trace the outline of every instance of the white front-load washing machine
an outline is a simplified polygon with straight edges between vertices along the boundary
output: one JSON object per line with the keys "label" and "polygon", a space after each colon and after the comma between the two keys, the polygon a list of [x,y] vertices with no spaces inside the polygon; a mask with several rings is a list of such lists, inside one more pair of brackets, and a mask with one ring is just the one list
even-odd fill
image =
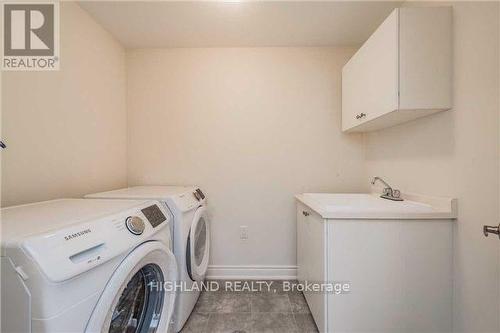
{"label": "white front-load washing machine", "polygon": [[172,229],[174,254],[177,260],[179,271],[179,285],[183,288],[178,288],[172,324],[174,332],[180,332],[192,311],[200,294],[201,283],[205,278],[209,263],[210,241],[210,227],[207,215],[205,194],[197,187],[191,186],[135,186],[118,190],[87,195],[86,198],[129,199],[142,199],[157,200],[163,203],[170,211],[173,217]]}
{"label": "white front-load washing machine", "polygon": [[159,201],[145,200],[106,200],[62,199],[1,209],[2,249],[1,258],[2,296],[1,317],[2,332],[66,332],[115,332],[162,333],[167,331],[175,301],[175,293],[165,286],[177,278],[177,265],[171,249],[170,214]]}

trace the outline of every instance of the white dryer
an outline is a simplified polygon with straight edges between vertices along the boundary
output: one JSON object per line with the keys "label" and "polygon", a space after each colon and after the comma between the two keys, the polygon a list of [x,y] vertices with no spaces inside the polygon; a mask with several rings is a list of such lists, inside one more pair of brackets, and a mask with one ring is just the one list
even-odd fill
{"label": "white dryer", "polygon": [[191,186],[135,186],[118,190],[87,195],[86,198],[130,199],[148,199],[161,201],[169,209],[173,217],[172,229],[174,254],[177,260],[179,271],[179,281],[184,290],[178,290],[172,325],[175,332],[180,332],[192,311],[200,294],[197,288],[201,287],[200,282],[204,281],[209,264],[210,242],[210,228],[207,211],[205,194],[197,187]]}
{"label": "white dryer", "polygon": [[2,209],[2,251],[1,255],[2,293],[2,332],[163,332],[167,331],[175,300],[175,294],[164,287],[165,283],[176,279],[177,269],[175,258],[171,251],[170,214],[159,202],[142,200],[104,200],[62,199]]}

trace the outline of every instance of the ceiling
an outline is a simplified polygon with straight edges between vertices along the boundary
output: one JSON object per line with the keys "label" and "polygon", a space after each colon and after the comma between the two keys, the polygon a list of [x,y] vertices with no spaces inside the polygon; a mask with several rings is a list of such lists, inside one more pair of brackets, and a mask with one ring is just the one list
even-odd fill
{"label": "ceiling", "polygon": [[92,17],[111,33],[127,48],[198,47],[288,46],[343,46],[358,45],[364,42],[376,28],[400,2],[390,1],[385,2],[369,1],[365,2],[355,1],[316,2],[312,1],[281,1],[273,2],[232,0],[215,2],[131,1],[79,1],[80,6],[90,13]]}

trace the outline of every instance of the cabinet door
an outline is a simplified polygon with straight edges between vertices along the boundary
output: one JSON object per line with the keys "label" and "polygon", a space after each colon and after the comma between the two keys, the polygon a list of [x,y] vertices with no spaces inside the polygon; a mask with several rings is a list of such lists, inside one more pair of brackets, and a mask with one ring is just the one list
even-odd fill
{"label": "cabinet door", "polygon": [[452,234],[453,222],[445,220],[335,220],[329,222],[328,237],[329,255],[328,267],[329,281],[350,282],[351,292],[339,295],[330,294],[328,306],[328,332],[377,332],[392,333],[415,332],[438,332],[443,333],[451,331],[452,287]]}
{"label": "cabinet door", "polygon": [[[302,204],[298,204],[297,209],[297,266],[298,271],[297,275],[300,282],[319,283],[326,281],[326,241],[326,225],[323,219],[317,214]],[[317,326],[320,332],[326,332],[326,295],[322,293],[303,292]]]}
{"label": "cabinet door", "polygon": [[307,232],[306,217],[303,212],[307,212],[305,206],[299,203],[297,205],[297,277],[298,281],[304,281],[308,278],[307,275],[307,261],[306,259],[308,255],[306,246],[307,242]]}
{"label": "cabinet door", "polygon": [[[326,231],[327,223],[322,217],[317,214],[312,212],[308,218],[307,224],[309,257],[307,258],[309,262],[308,269],[308,281],[315,283],[323,283],[327,281],[326,270],[327,259],[326,254]],[[305,295],[309,308],[318,328],[319,332],[326,332],[327,306],[327,294],[315,292],[306,292]]]}
{"label": "cabinet door", "polygon": [[342,73],[342,129],[345,131],[361,124],[368,120],[376,118],[383,114],[391,112],[398,109],[398,47],[399,40],[398,36],[399,12],[396,8],[343,68]]}

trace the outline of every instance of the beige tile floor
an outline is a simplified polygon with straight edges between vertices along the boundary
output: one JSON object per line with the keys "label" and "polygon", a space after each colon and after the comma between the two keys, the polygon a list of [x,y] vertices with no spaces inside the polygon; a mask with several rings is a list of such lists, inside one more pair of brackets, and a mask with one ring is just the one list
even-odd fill
{"label": "beige tile floor", "polygon": [[254,291],[240,291],[228,290],[224,288],[224,281],[218,281],[221,288],[217,291],[206,291],[201,294],[194,310],[183,329],[181,333],[217,333],[221,332],[236,333],[301,333],[318,332],[312,316],[302,293],[295,291],[285,292],[281,281],[268,281],[271,285],[270,290]]}

